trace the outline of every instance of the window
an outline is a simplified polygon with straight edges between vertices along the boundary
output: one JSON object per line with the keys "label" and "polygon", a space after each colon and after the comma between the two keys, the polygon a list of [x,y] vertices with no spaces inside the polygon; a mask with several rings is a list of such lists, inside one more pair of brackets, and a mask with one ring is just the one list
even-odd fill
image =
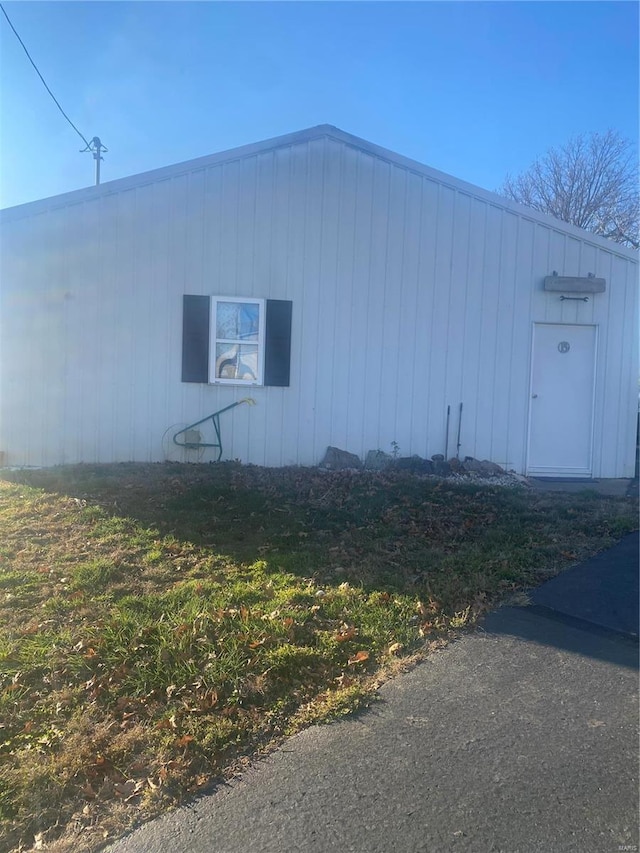
{"label": "window", "polygon": [[290,366],[292,302],[284,300],[184,295],[183,304],[182,381],[215,384],[285,386],[289,386]]}
{"label": "window", "polygon": [[238,298],[228,299],[211,297],[211,350],[213,357],[210,362],[210,375],[209,379],[210,383],[263,384],[264,342],[264,300],[242,299]]}

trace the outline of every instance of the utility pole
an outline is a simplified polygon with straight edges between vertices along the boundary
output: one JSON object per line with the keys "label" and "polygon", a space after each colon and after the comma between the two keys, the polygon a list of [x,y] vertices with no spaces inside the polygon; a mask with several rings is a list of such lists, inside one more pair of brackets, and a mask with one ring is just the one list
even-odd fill
{"label": "utility pole", "polygon": [[81,153],[88,152],[92,152],[96,165],[96,178],[95,182],[96,186],[100,184],[100,163],[102,159],[101,152],[107,152],[108,150],[101,142],[100,138],[96,136],[90,142],[85,149],[81,149]]}

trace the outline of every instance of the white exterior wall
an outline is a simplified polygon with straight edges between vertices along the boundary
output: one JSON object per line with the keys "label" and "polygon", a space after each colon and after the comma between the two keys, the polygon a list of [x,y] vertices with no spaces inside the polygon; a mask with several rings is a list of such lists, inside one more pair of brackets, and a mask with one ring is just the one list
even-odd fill
{"label": "white exterior wall", "polygon": [[[2,220],[2,272],[0,296],[0,447],[10,465],[163,460],[162,438],[169,425],[193,422],[249,394],[258,403],[221,416],[224,456],[260,465],[317,464],[329,444],[357,453],[398,444],[402,455],[444,453],[447,404],[451,406],[449,456],[455,454],[459,402],[464,403],[460,454],[489,459],[523,473],[526,469],[533,322],[597,324],[599,335],[595,399],[593,476],[633,477],[637,399],[637,261],[630,252],[368,145],[364,150],[338,131],[273,147],[253,146],[228,159],[209,158],[7,211]],[[289,388],[197,385],[181,383],[182,294],[231,295],[293,300],[291,383]],[[589,302],[564,302],[543,290],[543,278],[556,269],[559,275],[605,277],[607,292],[590,296]]]}

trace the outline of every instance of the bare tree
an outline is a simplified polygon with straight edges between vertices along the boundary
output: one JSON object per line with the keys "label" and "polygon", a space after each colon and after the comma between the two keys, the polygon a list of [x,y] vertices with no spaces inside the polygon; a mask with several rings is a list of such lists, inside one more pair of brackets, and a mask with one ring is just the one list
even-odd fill
{"label": "bare tree", "polygon": [[499,192],[512,200],[632,248],[639,249],[639,211],[638,166],[633,144],[612,129],[603,134],[596,133],[574,136],[562,148],[551,149],[522,173],[513,179],[509,174]]}

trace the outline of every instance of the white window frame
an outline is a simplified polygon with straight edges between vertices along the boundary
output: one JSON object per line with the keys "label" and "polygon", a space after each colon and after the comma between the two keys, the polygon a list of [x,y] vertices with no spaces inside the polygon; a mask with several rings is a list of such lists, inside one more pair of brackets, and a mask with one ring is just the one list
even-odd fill
{"label": "white window frame", "polygon": [[[255,386],[264,384],[264,360],[266,317],[266,300],[259,298],[249,298],[233,296],[210,296],[210,315],[209,384],[240,385],[250,385]],[[259,316],[257,350],[257,380],[229,378],[216,378],[217,343],[235,343],[231,339],[217,339],[217,313],[218,303],[237,303],[254,304],[259,306]]]}

